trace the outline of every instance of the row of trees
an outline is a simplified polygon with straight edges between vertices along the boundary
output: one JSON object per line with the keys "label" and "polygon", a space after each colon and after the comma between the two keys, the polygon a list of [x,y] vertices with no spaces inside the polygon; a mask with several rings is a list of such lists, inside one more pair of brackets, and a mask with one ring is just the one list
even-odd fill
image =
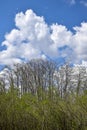
{"label": "row of trees", "polygon": [[52,97],[52,92],[56,90],[53,89],[57,89],[57,91],[60,97],[64,97],[66,95],[70,93],[74,93],[74,92],[78,95],[82,93],[83,91],[87,89],[87,75],[86,68],[84,67],[73,67],[66,63],[65,65],[59,67],[57,63],[47,60],[43,60],[40,59],[36,60],[32,60],[28,63],[19,64],[13,65],[15,66],[11,69],[6,68],[5,67],[4,72],[1,77],[1,81],[0,83],[1,85],[0,90],[3,91],[7,91],[5,90],[11,86],[20,90],[21,95],[25,93],[31,93],[35,95],[37,95],[39,89],[44,90],[42,91],[46,92],[49,90],[51,91],[52,89],[51,95]]}
{"label": "row of trees", "polygon": [[17,64],[11,69],[5,68],[3,72],[1,77],[0,88],[0,130],[87,130],[87,83],[86,68],[82,67],[73,67],[68,64],[59,67],[57,66],[59,65],[52,61],[44,60],[39,59],[37,60],[31,60],[29,63]]}

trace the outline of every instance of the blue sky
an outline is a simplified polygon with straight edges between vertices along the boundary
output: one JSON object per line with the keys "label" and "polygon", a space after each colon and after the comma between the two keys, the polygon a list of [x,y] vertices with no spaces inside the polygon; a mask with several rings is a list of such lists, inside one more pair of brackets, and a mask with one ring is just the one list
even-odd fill
{"label": "blue sky", "polygon": [[[0,54],[1,56],[0,61],[1,65],[7,64],[8,65],[12,63],[19,62],[21,62],[21,59],[29,60],[32,58],[36,58],[41,57],[46,58],[46,54],[47,55],[52,58],[56,59],[57,58],[61,59],[70,56],[68,55],[72,55],[72,58],[73,62],[79,62],[82,60],[87,60],[86,56],[87,52],[86,50],[87,44],[86,45],[87,37],[86,39],[87,29],[87,0],[36,0],[1,0],[0,7]],[[36,25],[42,30],[44,31],[40,33],[40,37],[42,33],[44,34],[44,37],[41,37],[38,39],[39,35],[38,32],[41,31],[35,28],[37,32],[37,34],[34,32],[30,33],[30,27],[32,31],[33,29]],[[26,17],[30,17],[30,18],[28,22],[24,21],[24,24],[20,21],[23,21],[22,16],[16,18],[17,14],[20,14],[21,11],[24,15],[24,19],[26,19]],[[26,31],[31,36],[32,34],[33,40],[29,37],[27,33],[25,37],[24,37],[18,38],[21,37],[17,34],[21,33],[19,34],[24,36]],[[36,23],[32,25],[29,23],[29,21]],[[39,20],[36,20],[36,16],[38,18],[39,16]],[[29,25],[29,30],[26,30],[26,29]],[[43,20],[41,20],[41,16],[43,16]],[[22,55],[23,50],[24,51],[24,55]],[[15,39],[17,38],[20,40],[19,41]],[[12,40],[8,40],[12,38],[14,39]],[[36,38],[37,36],[36,41],[35,40],[35,36]],[[27,11],[27,15],[25,15],[26,13]],[[27,27],[23,25],[26,24],[26,26]],[[23,30],[22,28],[26,28]],[[35,14],[35,16],[32,15]],[[14,43],[15,40],[15,45]]]}
{"label": "blue sky", "polygon": [[[82,4],[81,4],[80,0],[76,0],[76,3],[74,4],[71,3],[71,0],[41,0],[43,1],[37,0],[22,0],[22,3],[21,0],[1,0],[0,7],[0,36],[0,41],[2,41],[5,33],[10,31],[15,25],[14,23],[14,19],[16,14],[17,13],[21,11],[26,11],[28,9],[32,9],[37,15],[44,16],[47,23],[50,24],[57,22],[58,23],[66,25],[68,28],[72,29],[72,27],[76,25],[80,25],[81,22],[86,21],[87,21],[87,7]],[[84,1],[87,2],[87,0]]]}

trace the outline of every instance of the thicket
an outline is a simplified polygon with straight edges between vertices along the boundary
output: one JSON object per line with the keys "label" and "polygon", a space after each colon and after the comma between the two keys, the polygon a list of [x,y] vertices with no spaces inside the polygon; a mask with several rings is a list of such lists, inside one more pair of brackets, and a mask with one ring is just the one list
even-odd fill
{"label": "thicket", "polygon": [[[0,130],[87,130],[87,91],[85,86],[83,89],[83,83],[81,79],[81,74],[80,72],[79,77],[77,85],[75,89],[74,88],[70,89],[68,88],[71,88],[70,81],[71,67],[67,66],[68,67],[63,68],[61,72],[53,62],[44,61],[36,62],[38,61],[34,61],[28,64],[23,64],[23,66],[19,65],[20,66],[16,65],[16,69],[15,69],[9,73],[9,88],[10,89],[6,90],[6,85],[4,81],[5,79],[1,80],[0,85]],[[62,79],[60,76],[58,72],[58,75],[55,73],[59,71],[62,76]],[[55,74],[57,75],[57,80],[55,80]],[[63,78],[63,75],[67,75],[65,76]],[[41,63],[44,62],[44,64]],[[60,85],[62,84],[63,86]]]}

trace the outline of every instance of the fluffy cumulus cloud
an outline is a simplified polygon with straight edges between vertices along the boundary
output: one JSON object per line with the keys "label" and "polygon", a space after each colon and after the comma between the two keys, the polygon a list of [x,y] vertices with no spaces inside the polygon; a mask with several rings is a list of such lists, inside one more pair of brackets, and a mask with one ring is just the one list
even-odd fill
{"label": "fluffy cumulus cloud", "polygon": [[85,22],[81,23],[81,26],[79,27],[74,27],[74,29],[76,32],[76,33],[73,37],[73,44],[75,48],[73,48],[75,53],[76,53],[78,60],[83,60],[81,59],[87,60],[87,23],[83,23]]}
{"label": "fluffy cumulus cloud", "polygon": [[23,61],[27,61],[34,58],[41,58],[45,59],[47,56],[51,58],[55,58],[66,57],[72,56],[72,59],[74,59],[74,61],[87,60],[87,37],[87,23],[84,22],[80,24],[82,25],[78,27],[77,26],[73,28],[75,32],[75,33],[72,32],[65,27],[67,26],[56,24],[58,23],[54,24],[50,25],[50,26],[45,22],[44,17],[38,16],[31,10],[27,10],[25,13],[21,12],[17,14],[15,18],[15,22],[16,28],[12,29],[11,32],[6,34],[5,36],[5,40],[2,42],[1,46],[6,46],[6,49],[1,51],[0,52],[0,64],[10,65],[16,63],[20,63]]}

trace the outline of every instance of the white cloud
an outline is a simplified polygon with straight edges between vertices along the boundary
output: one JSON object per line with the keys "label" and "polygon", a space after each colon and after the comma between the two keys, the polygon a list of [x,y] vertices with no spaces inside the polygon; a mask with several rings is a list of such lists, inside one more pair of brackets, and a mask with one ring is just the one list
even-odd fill
{"label": "white cloud", "polygon": [[76,3],[76,1],[74,0],[70,0],[70,2],[72,5]]}
{"label": "white cloud", "polygon": [[52,32],[51,36],[51,40],[52,39],[55,46],[58,47],[62,47],[66,45],[70,45],[70,41],[72,36],[72,33],[70,31],[69,32],[65,26],[56,24],[53,24],[51,27]]}
{"label": "white cloud", "polygon": [[21,63],[22,61],[22,59],[29,60],[33,58],[44,58],[45,60],[46,56],[49,56],[50,58],[57,57],[69,57],[72,53],[72,58],[75,60],[79,61],[83,59],[83,60],[87,60],[86,54],[87,56],[87,49],[86,51],[87,45],[87,23],[85,22],[81,23],[81,26],[77,27],[78,26],[74,27],[75,33],[74,35],[71,31],[69,31],[64,25],[54,24],[50,25],[50,26],[45,22],[44,17],[38,16],[31,10],[27,10],[24,14],[23,12],[17,14],[15,18],[15,22],[16,28],[11,30],[11,32],[6,34],[5,37],[5,41],[2,42],[2,46],[5,45],[7,49],[0,51],[0,64],[3,64],[10,65],[14,63]]}
{"label": "white cloud", "polygon": [[80,27],[74,27],[74,29],[76,32],[76,33],[73,37],[73,41],[74,49],[73,47],[75,54],[76,52],[77,59],[79,60],[83,60],[81,59],[87,60],[87,23],[83,22],[83,24],[82,22]]}
{"label": "white cloud", "polygon": [[75,5],[76,4],[76,0],[65,0],[65,2],[71,5]]}
{"label": "white cloud", "polygon": [[86,7],[87,7],[87,1],[81,0],[80,3]]}

